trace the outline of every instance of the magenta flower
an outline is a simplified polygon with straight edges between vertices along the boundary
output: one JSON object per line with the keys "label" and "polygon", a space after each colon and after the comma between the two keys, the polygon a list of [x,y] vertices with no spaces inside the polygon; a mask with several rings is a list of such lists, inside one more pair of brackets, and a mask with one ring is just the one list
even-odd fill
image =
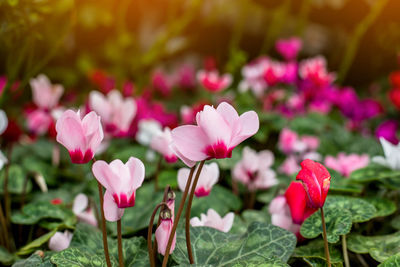
{"label": "magenta flower", "polygon": [[272,60],[268,58],[267,58],[262,61],[262,62],[264,69],[264,73],[263,75],[264,79],[268,85],[269,86],[274,86],[283,81],[284,78],[286,74],[286,65],[281,62]]}
{"label": "magenta flower", "polygon": [[[213,162],[213,163],[204,165],[200,174],[198,182],[194,193],[197,197],[201,197],[208,196],[211,191],[212,187],[218,182],[219,174],[219,169],[217,163]],[[177,178],[179,187],[182,192],[185,190],[187,179],[190,173],[190,169],[186,168],[179,169]],[[189,191],[191,190],[192,184],[191,185]],[[195,170],[197,171],[198,166]]]}
{"label": "magenta flower", "polygon": [[326,59],[322,56],[318,56],[313,58],[304,60],[300,62],[299,69],[299,74],[301,78],[312,83],[315,86],[320,87],[324,87],[328,85],[334,81],[336,77],[334,73],[328,72],[327,67]]}
{"label": "magenta flower", "polygon": [[399,126],[399,125],[398,121],[394,120],[388,120],[383,122],[378,126],[378,127],[375,132],[375,135],[378,139],[382,137],[383,138],[395,145],[399,144],[399,138],[397,137],[397,133]]}
{"label": "magenta flower", "polygon": [[142,184],[145,174],[145,168],[143,164],[139,159],[132,157],[131,156],[125,165],[120,159],[115,160],[108,164],[104,161],[97,161],[93,164],[92,171],[95,177],[106,189],[104,196],[104,210],[105,218],[109,221],[117,221],[121,219],[125,208],[132,207],[135,205],[135,199],[136,191]]}
{"label": "magenta flower", "polygon": [[292,38],[278,40],[275,45],[276,50],[288,61],[295,60],[298,54],[302,47],[302,40],[296,37],[290,37]]}
{"label": "magenta flower", "polygon": [[94,156],[104,136],[99,116],[95,112],[91,112],[81,119],[79,111],[75,112],[71,110],[66,110],[56,122],[56,129],[57,135],[56,140],[65,147],[66,147],[69,152],[72,163],[83,164],[89,162]]}
{"label": "magenta flower", "polygon": [[349,177],[352,172],[358,169],[365,167],[369,164],[369,156],[366,154],[361,155],[353,154],[346,155],[346,154],[342,152],[337,155],[337,157],[329,156],[326,157],[324,162],[326,166],[327,167],[337,171],[346,177]]}
{"label": "magenta flower", "polygon": [[208,209],[207,214],[208,215],[202,214],[201,213],[200,219],[197,217],[192,218],[190,221],[191,226],[196,227],[208,227],[216,229],[223,232],[229,232],[232,227],[234,219],[234,213],[230,212],[227,214],[222,218],[216,211],[212,209]]}
{"label": "magenta flower", "polygon": [[197,79],[202,86],[206,89],[211,92],[218,92],[224,90],[230,86],[232,82],[232,76],[229,74],[224,74],[220,76],[218,72],[216,71],[210,71],[208,72],[204,70],[200,70],[197,74]]}
{"label": "magenta flower", "polygon": [[29,131],[30,131],[35,134],[40,135],[47,133],[50,127],[53,122],[53,119],[51,115],[47,112],[40,109],[37,109],[27,114],[27,124]]}
{"label": "magenta flower", "polygon": [[163,96],[167,96],[171,93],[173,84],[171,78],[165,73],[161,70],[160,69],[154,71],[151,78],[152,87]]}
{"label": "magenta flower", "polygon": [[30,84],[32,88],[33,100],[36,105],[40,108],[44,109],[49,110],[53,108],[58,105],[58,102],[64,91],[63,86],[58,84],[52,85],[49,79],[45,75],[41,74],[36,78],[30,80]]}
{"label": "magenta flower", "polygon": [[164,157],[165,161],[169,163],[173,163],[177,161],[177,157],[174,152],[170,147],[169,145],[172,141],[172,139],[171,130],[167,127],[165,128],[164,128],[163,132],[158,134],[152,138],[150,145],[150,147],[154,150],[158,152]]}
{"label": "magenta flower", "polygon": [[105,127],[105,131],[113,135],[118,137],[127,135],[132,122],[136,114],[137,108],[136,104],[133,98],[129,97],[123,98],[120,92],[116,90],[112,90],[106,96],[101,93],[97,91],[92,91],[89,96],[89,105],[92,110],[99,114]]}
{"label": "magenta flower", "polygon": [[198,112],[196,116],[197,125],[188,125],[180,126],[172,130],[172,148],[181,159],[190,167],[194,166],[195,162],[215,158],[224,158],[231,157],[234,148],[243,141],[256,133],[259,128],[259,121],[257,113],[253,111],[246,112],[239,116],[235,109],[226,102],[222,102],[216,109],[209,105],[205,105],[203,111]]}
{"label": "magenta flower", "polygon": [[257,152],[248,147],[243,148],[243,154],[242,158],[235,166],[232,174],[234,179],[239,181],[248,187],[249,190],[253,191],[259,189],[266,189],[272,187],[278,183],[275,172],[271,168],[274,161],[274,156],[270,150],[264,150],[257,153]]}

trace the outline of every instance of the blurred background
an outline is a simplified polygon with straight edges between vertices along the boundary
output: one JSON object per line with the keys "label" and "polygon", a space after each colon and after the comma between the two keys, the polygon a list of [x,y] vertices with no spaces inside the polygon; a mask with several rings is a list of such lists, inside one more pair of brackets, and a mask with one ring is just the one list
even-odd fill
{"label": "blurred background", "polygon": [[114,76],[118,85],[128,78],[140,86],[147,81],[152,70],[157,67],[171,68],[178,62],[188,61],[202,63],[204,58],[214,58],[219,69],[238,75],[243,64],[263,54],[275,55],[274,44],[278,38],[300,36],[304,43],[300,58],[322,54],[327,58],[330,69],[338,73],[338,83],[357,87],[359,91],[380,79],[387,79],[387,74],[398,67],[400,44],[400,1],[396,0],[208,0],[121,0],[117,1],[105,0],[1,0],[0,5],[0,73],[8,78],[8,86],[18,79],[22,87],[27,85],[30,78],[44,72],[53,80],[70,87],[76,87],[83,91],[91,71],[100,69]]}

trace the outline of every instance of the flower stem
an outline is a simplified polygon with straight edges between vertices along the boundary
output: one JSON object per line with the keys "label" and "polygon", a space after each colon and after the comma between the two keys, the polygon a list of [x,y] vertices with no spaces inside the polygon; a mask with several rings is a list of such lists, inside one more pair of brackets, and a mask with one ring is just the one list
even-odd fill
{"label": "flower stem", "polygon": [[205,162],[205,160],[203,160],[199,165],[191,190],[189,197],[188,203],[186,209],[186,220],[185,224],[186,242],[187,250],[190,263],[190,264],[194,264],[194,262],[190,238],[190,216],[192,203],[196,186],[197,186],[198,180],[202,169]]}
{"label": "flower stem", "polygon": [[181,214],[183,210],[186,199],[188,193],[195,169],[195,166],[193,166],[190,171],[190,172],[186,185],[185,190],[183,193],[180,205],[177,213],[175,217],[173,227],[171,231],[171,233],[169,237],[168,242],[165,253],[162,265],[162,267],[166,267],[168,260],[170,251],[172,244],[173,238],[175,234],[179,221]]}
{"label": "flower stem", "polygon": [[323,231],[323,235],[324,243],[325,253],[327,264],[328,267],[331,267],[330,257],[329,252],[329,248],[327,238],[327,236],[326,227],[324,214],[322,206],[320,209],[321,211],[321,216]]}
{"label": "flower stem", "polygon": [[98,185],[99,196],[100,200],[100,206],[102,221],[102,229],[103,243],[104,251],[106,262],[108,267],[111,267],[111,263],[109,254],[107,237],[106,226],[106,222],[104,214],[104,210],[103,206],[104,204],[103,191],[102,185],[97,181]]}
{"label": "flower stem", "polygon": [[350,264],[348,255],[347,246],[346,235],[342,235],[342,248],[345,265],[345,267],[350,267]]}
{"label": "flower stem", "polygon": [[151,267],[155,267],[156,266],[155,262],[154,253],[152,245],[152,231],[154,223],[154,219],[157,212],[160,207],[164,205],[166,206],[167,205],[166,202],[161,202],[163,203],[158,204],[153,211],[149,224],[148,229],[147,242],[149,258]]}
{"label": "flower stem", "polygon": [[8,230],[6,224],[5,218],[1,204],[0,205],[0,219],[1,229],[5,229],[1,231],[2,233],[0,235],[3,245],[8,249],[9,249],[8,240]]}
{"label": "flower stem", "polygon": [[120,218],[117,222],[117,227],[118,245],[118,249],[119,265],[120,267],[124,267],[124,259],[123,255],[122,238],[121,223],[121,219]]}

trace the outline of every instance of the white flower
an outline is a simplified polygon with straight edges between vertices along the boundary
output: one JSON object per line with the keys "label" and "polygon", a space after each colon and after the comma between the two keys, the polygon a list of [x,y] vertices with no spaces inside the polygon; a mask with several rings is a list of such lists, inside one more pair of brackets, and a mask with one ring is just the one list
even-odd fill
{"label": "white flower", "polygon": [[400,142],[398,145],[394,145],[389,142],[383,138],[381,136],[380,140],[384,153],[385,157],[379,156],[373,157],[372,161],[379,164],[390,168],[393,170],[400,170]]}
{"label": "white flower", "polygon": [[229,213],[222,218],[221,217],[215,210],[211,209],[207,210],[207,215],[203,214],[201,214],[201,220],[197,217],[192,218],[190,221],[191,226],[196,227],[200,226],[204,226],[216,229],[223,232],[229,232],[233,224],[234,218],[234,213],[232,212]]}
{"label": "white flower", "polygon": [[161,124],[157,121],[152,119],[147,119],[145,120],[141,120],[138,124],[138,132],[136,135],[136,140],[141,144],[146,146],[150,145],[151,142],[153,138],[154,137],[158,135],[162,134],[162,128]]}
{"label": "white flower", "polygon": [[64,233],[60,232],[57,232],[50,238],[49,243],[48,245],[51,250],[56,251],[61,251],[68,248],[72,239],[73,235],[72,233],[66,230],[65,229]]}

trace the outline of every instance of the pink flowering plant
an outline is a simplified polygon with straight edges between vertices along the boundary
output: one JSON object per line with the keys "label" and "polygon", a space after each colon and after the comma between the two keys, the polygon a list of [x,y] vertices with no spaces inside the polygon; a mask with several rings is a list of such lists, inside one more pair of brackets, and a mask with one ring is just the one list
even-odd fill
{"label": "pink flowering plant", "polygon": [[[271,3],[260,1],[170,1],[156,4],[122,1],[85,1],[78,5],[70,1],[19,1],[0,3],[3,65],[0,70],[0,259],[1,266],[249,266],[395,266],[399,259],[399,207],[400,144],[399,140],[400,72],[393,69],[399,46],[389,40],[398,38],[395,27],[389,31],[391,12],[397,4],[384,0],[365,2],[370,13],[360,23],[342,32],[340,25],[348,23],[345,19],[339,24],[320,26],[314,15],[340,17],[351,8],[360,8],[351,1],[286,1]],[[382,12],[386,14],[384,30],[376,23],[372,32],[367,31]]]}

